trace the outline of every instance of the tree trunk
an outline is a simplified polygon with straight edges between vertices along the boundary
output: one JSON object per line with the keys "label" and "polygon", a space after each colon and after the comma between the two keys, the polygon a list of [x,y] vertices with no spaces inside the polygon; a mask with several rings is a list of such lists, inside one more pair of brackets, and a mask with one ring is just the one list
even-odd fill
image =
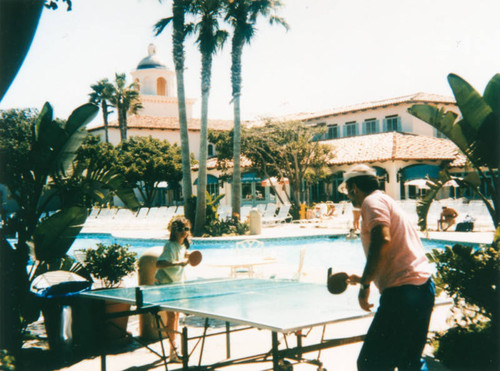
{"label": "tree trunk", "polygon": [[102,100],[102,105],[101,110],[102,108],[104,126],[105,134],[105,143],[109,143],[109,132],[108,113],[108,107],[107,103],[105,99]]}
{"label": "tree trunk", "polygon": [[207,170],[206,166],[207,162],[208,132],[207,128],[208,120],[208,104],[210,87],[212,56],[210,55],[202,55],[202,103],[201,118],[200,141],[199,168],[198,180],[197,199],[194,233],[195,236],[199,236],[203,235],[206,219],[206,200],[207,178]]}
{"label": "tree trunk", "polygon": [[186,109],[185,97],[184,74],[183,76],[184,66],[184,26],[184,15],[185,9],[183,3],[185,1],[173,0],[173,34],[172,38],[173,44],[173,57],[175,66],[177,85],[178,106],[181,144],[181,155],[183,179],[182,178],[183,188],[183,196],[185,212],[187,216],[193,215],[192,204],[188,201],[192,195],[191,164],[190,163],[189,137]]}
{"label": "tree trunk", "polygon": [[234,118],[233,141],[233,171],[232,194],[232,211],[233,215],[240,215],[241,205],[241,166],[240,162],[241,154],[241,125],[240,118],[241,114],[240,107],[241,83],[241,61],[243,42],[236,34],[233,39],[232,62],[231,71],[232,69],[232,81]]}

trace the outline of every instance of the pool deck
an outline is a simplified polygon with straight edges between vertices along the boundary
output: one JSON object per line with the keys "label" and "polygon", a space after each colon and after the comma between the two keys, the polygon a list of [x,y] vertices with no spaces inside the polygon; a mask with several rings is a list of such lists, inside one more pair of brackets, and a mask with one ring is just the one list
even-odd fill
{"label": "pool deck", "polygon": [[[107,357],[107,369],[112,371],[125,370],[160,370],[165,369],[156,356],[144,348],[126,346]],[[325,223],[317,224],[282,224],[270,227],[263,227],[260,235],[248,236],[242,238],[259,238],[302,237],[320,235],[345,234],[346,230],[341,230]],[[341,371],[356,371],[356,359],[361,347],[361,343],[356,343],[321,351],[321,359],[325,369]],[[266,331],[251,330],[235,334],[231,339],[234,355],[240,350],[259,349],[270,340]],[[493,232],[431,232],[427,235],[421,235],[426,238],[448,241],[476,243],[488,243],[492,241]],[[371,319],[362,319],[344,324],[334,325],[331,330],[333,337],[344,335],[364,333],[368,327]],[[447,304],[435,307],[431,323],[430,332],[442,331],[448,327],[451,314],[451,306]],[[220,340],[216,337],[207,342],[204,358],[204,363],[220,359],[220,354],[225,347],[224,336]],[[100,361],[99,357],[86,359],[59,369],[64,370],[77,371],[100,370]],[[424,352],[430,371],[441,371],[447,369],[432,358],[432,349],[428,345]],[[225,367],[224,370],[260,370],[272,368],[271,363],[256,364]],[[313,272],[308,272],[305,266],[303,276],[305,281],[315,281],[322,280],[324,275]],[[128,330],[136,336],[139,332],[139,326],[137,317],[131,317]],[[206,277],[210,275],[209,268],[200,266],[196,270],[196,277]],[[312,365],[300,364],[293,367],[295,371],[308,370],[316,370]],[[144,232],[138,231],[129,231],[127,237],[144,237]],[[169,370],[181,369],[179,364],[169,364]],[[136,277],[131,276],[128,283],[133,285],[136,281]],[[153,348],[159,350],[159,342],[151,344]],[[162,232],[158,232],[153,238],[161,237]],[[321,336],[312,331],[310,336]],[[317,352],[311,354],[312,358],[317,357]],[[202,331],[195,328],[189,331]]]}

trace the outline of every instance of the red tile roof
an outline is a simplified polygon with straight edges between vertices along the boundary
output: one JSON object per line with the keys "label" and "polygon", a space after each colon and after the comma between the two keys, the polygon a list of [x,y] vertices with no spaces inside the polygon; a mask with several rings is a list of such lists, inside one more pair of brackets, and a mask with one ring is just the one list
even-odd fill
{"label": "red tile roof", "polygon": [[[130,129],[140,129],[163,130],[179,130],[179,120],[175,117],[161,117],[155,116],[133,115],[127,116],[127,127]],[[231,130],[233,126],[233,120],[208,120],[208,128],[216,130]],[[188,129],[192,131],[199,131],[201,126],[201,120],[196,118],[188,120]],[[95,126],[89,126],[87,131],[93,131],[104,128],[104,126],[101,122]],[[114,128],[118,128],[118,121],[115,120],[109,123],[109,127]]]}
{"label": "red tile roof", "polygon": [[451,141],[447,139],[429,137],[413,134],[394,132],[383,133],[328,140],[321,142],[331,146],[334,155],[328,163],[330,165],[338,165],[360,163],[389,161],[394,160],[431,160],[452,161],[454,166],[459,166],[465,163],[465,157]]}

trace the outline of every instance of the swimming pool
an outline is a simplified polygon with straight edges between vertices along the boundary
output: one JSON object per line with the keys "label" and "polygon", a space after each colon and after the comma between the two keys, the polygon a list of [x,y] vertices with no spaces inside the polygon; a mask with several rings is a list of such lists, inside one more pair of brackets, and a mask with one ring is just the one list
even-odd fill
{"label": "swimming pool", "polygon": [[[310,271],[325,272],[330,266],[336,271],[345,271],[358,272],[362,271],[365,261],[365,257],[362,249],[360,240],[346,240],[343,235],[324,235],[322,236],[288,237],[259,239],[264,242],[263,252],[260,248],[254,253],[274,257],[281,267],[288,267],[292,270],[298,267],[301,249],[305,249],[304,266]],[[81,234],[74,243],[69,254],[76,250],[96,247],[97,243],[101,242],[105,244],[117,243],[123,245],[130,245],[131,250],[137,252],[138,257],[148,248],[165,244],[165,239],[146,239],[114,237],[110,234]],[[192,239],[191,249],[201,250],[203,254],[203,264],[213,264],[235,253],[236,242],[241,239]],[[428,252],[435,248],[442,248],[446,245],[453,245],[454,242],[423,239],[424,248]]]}

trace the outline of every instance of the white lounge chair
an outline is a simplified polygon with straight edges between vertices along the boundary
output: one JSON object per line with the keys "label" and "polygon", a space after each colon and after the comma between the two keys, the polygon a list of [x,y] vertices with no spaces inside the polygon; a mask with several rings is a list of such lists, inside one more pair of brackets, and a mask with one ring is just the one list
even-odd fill
{"label": "white lounge chair", "polygon": [[262,219],[269,219],[274,217],[277,209],[277,205],[275,204],[270,204],[272,203],[268,204],[265,210],[263,216],[262,214]]}
{"label": "white lounge chair", "polygon": [[243,224],[244,223],[246,222],[250,212],[251,208],[251,206],[249,205],[245,205],[240,208],[240,220]]}
{"label": "white lounge chair", "polygon": [[292,220],[292,216],[289,213],[289,212],[291,205],[289,204],[284,204],[282,205],[281,205],[277,215],[270,217],[266,218],[266,217],[262,218],[262,223],[265,224],[276,224],[288,222]]}

